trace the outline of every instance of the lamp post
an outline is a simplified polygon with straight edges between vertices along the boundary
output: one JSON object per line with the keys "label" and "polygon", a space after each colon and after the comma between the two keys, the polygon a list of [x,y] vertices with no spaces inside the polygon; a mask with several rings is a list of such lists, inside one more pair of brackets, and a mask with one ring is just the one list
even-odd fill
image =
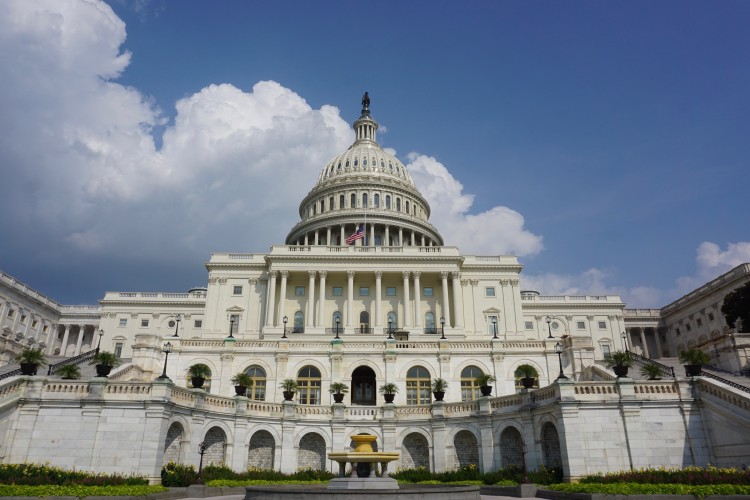
{"label": "lamp post", "polygon": [[198,446],[199,446],[200,461],[199,464],[198,477],[196,481],[197,484],[203,484],[202,475],[202,471],[203,457],[206,451],[206,447],[205,442],[201,442]]}
{"label": "lamp post", "polygon": [[286,326],[288,321],[288,317],[284,315],[283,320],[283,333],[282,338],[287,338],[286,333]]}
{"label": "lamp post", "polygon": [[178,337],[179,325],[181,321],[182,318],[181,314],[177,314],[175,317],[175,332],[173,336],[174,337]]}
{"label": "lamp post", "polygon": [[529,481],[526,464],[526,458],[525,458],[528,450],[525,442],[523,442],[522,445],[522,455],[524,479],[523,482],[525,483],[529,483]]}
{"label": "lamp post", "polygon": [[561,359],[561,357],[563,350],[563,346],[562,344],[558,342],[555,346],[555,352],[556,352],[558,356],[560,372],[559,375],[556,380],[564,379],[568,379],[569,378],[565,376],[563,372],[563,367]]}
{"label": "lamp post", "polygon": [[236,323],[236,319],[234,315],[233,315],[231,316],[230,317],[230,330],[228,338],[230,338],[234,339],[233,334],[234,328]]}
{"label": "lamp post", "polygon": [[546,322],[548,326],[548,330],[549,336],[548,334],[548,339],[550,339],[554,338],[551,333],[551,327],[552,317],[550,316],[546,316]]}
{"label": "lamp post", "polygon": [[498,339],[497,332],[497,317],[495,316],[494,315],[492,319],[493,327],[493,340]]}
{"label": "lamp post", "polygon": [[340,339],[339,334],[340,321],[340,317],[338,315],[336,318],[336,326],[335,335],[335,339]]}
{"label": "lamp post", "polygon": [[629,349],[627,339],[627,333],[622,331],[621,336],[623,342],[623,346],[625,350],[625,351],[629,351]]}
{"label": "lamp post", "polygon": [[392,325],[393,321],[393,319],[389,317],[388,322],[388,338],[389,340],[393,339],[392,335],[393,329]]}
{"label": "lamp post", "polygon": [[158,377],[158,380],[170,380],[166,373],[167,369],[167,365],[168,357],[169,354],[172,350],[172,346],[170,342],[166,342],[168,343],[165,343],[162,350],[165,354],[165,359],[163,371],[162,375]]}
{"label": "lamp post", "polygon": [[445,318],[441,316],[440,320],[441,326],[441,338],[442,340],[446,339],[444,332]]}
{"label": "lamp post", "polygon": [[99,338],[98,343],[96,349],[96,353],[99,353],[101,344],[102,338],[104,334],[104,330],[103,329],[99,329],[98,332]]}

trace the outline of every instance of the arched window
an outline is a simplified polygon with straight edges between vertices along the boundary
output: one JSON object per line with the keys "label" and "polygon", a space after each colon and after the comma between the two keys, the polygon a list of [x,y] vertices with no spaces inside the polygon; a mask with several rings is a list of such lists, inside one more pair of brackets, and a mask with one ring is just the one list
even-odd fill
{"label": "arched window", "polygon": [[409,201],[407,201],[409,200],[405,201],[405,211],[408,215],[409,212],[409,210],[410,204],[409,206]]}
{"label": "arched window", "polygon": [[379,208],[380,206],[380,199],[379,194],[375,193],[373,197],[373,203],[375,208]]}
{"label": "arched window", "polygon": [[252,386],[247,388],[247,397],[252,400],[261,401],[265,401],[266,383],[266,373],[260,366],[252,366],[246,370],[247,375],[249,375],[253,381]]}
{"label": "arched window", "polygon": [[430,373],[424,368],[420,366],[415,366],[408,370],[406,379],[407,405],[429,404],[431,401],[431,382]]}
{"label": "arched window", "polygon": [[[342,313],[339,311],[335,311],[332,315],[332,325],[331,325],[334,330],[334,334],[338,322],[338,326],[341,330],[343,327],[343,324]],[[341,333],[340,329],[339,333]]]}
{"label": "arched window", "polygon": [[294,313],[294,324],[293,328],[292,333],[304,333],[304,314],[301,310]]}
{"label": "arched window", "polygon": [[392,311],[387,314],[387,319],[386,323],[394,330],[398,329],[398,323],[397,316],[396,312]]}
{"label": "arched window", "polygon": [[339,196],[339,209],[344,209],[345,207],[345,198],[343,194]]}
{"label": "arched window", "polygon": [[429,311],[425,314],[425,333],[429,334],[433,334],[437,333],[435,321],[435,316],[433,312]]}
{"label": "arched window", "polygon": [[350,197],[350,208],[356,208],[356,194],[352,193]]}
{"label": "arched window", "polygon": [[401,211],[401,200],[400,198],[396,198],[396,209],[397,211]]}
{"label": "arched window", "polygon": [[363,193],[362,198],[362,206],[366,208],[370,207],[369,206],[369,200],[368,195],[367,193]]}
{"label": "arched window", "polygon": [[340,172],[341,170],[341,168],[342,166],[340,161],[337,166],[337,171]]}
{"label": "arched window", "polygon": [[332,195],[329,199],[329,210],[334,210],[334,198]]}
{"label": "arched window", "polygon": [[[524,374],[517,370],[514,372],[515,386],[515,390],[518,392],[524,388],[523,384],[520,380],[526,376]],[[534,376],[535,382],[532,388],[539,388],[539,376],[535,377]]]}
{"label": "arched window", "polygon": [[321,200],[320,203],[320,212],[323,213],[325,212],[325,200]]}
{"label": "arched window", "polygon": [[299,404],[312,405],[320,404],[321,388],[321,376],[320,372],[317,368],[308,365],[302,368],[298,373],[297,379],[298,389],[298,400]]}
{"label": "arched window", "polygon": [[478,376],[483,375],[482,370],[477,367],[472,365],[473,366],[468,366],[461,371],[460,379],[461,393],[461,397],[462,401],[469,401],[477,399],[480,397],[479,385],[477,385],[475,381]]}
{"label": "arched window", "polygon": [[386,209],[390,209],[391,207],[391,197],[390,195],[386,195],[385,200],[385,207]]}

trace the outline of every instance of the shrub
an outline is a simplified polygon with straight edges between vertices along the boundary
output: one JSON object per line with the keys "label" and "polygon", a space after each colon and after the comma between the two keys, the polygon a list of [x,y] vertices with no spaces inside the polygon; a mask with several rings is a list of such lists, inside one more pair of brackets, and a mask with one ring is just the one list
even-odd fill
{"label": "shrub", "polygon": [[432,386],[431,388],[433,392],[445,392],[447,389],[449,385],[447,381],[445,379],[441,378],[436,378],[432,380]]}
{"label": "shrub", "polygon": [[694,495],[700,498],[711,495],[750,495],[750,485],[723,484],[707,485],[665,484],[645,484],[626,482],[620,483],[569,483],[549,485],[547,489],[569,493],[601,493],[611,495],[662,495],[666,494],[677,495]]}
{"label": "shrub", "polygon": [[42,350],[40,349],[26,348],[16,357],[16,361],[22,363],[32,364],[36,366],[45,366],[47,363]]}
{"label": "shrub", "polygon": [[631,355],[629,351],[615,351],[604,357],[604,361],[607,367],[620,366],[630,367],[633,363]]}
{"label": "shrub", "polygon": [[168,487],[185,487],[195,483],[198,477],[197,472],[193,466],[169,462],[168,464],[164,465],[161,471],[161,475],[162,485]]}
{"label": "shrub", "polygon": [[230,382],[236,386],[244,386],[250,388],[253,384],[253,380],[251,376],[244,372],[240,372],[233,376]]}
{"label": "shrub", "polygon": [[197,363],[190,366],[187,371],[188,377],[193,378],[207,378],[211,375],[211,371],[209,367],[205,364],[201,363]]}
{"label": "shrub", "polygon": [[679,358],[680,362],[684,363],[688,365],[704,365],[710,363],[710,357],[704,352],[700,349],[696,348],[692,348],[687,350],[680,353]]}
{"label": "shrub", "polygon": [[80,379],[81,375],[80,369],[78,365],[70,364],[65,365],[61,366],[55,370],[55,375],[59,376],[64,379]]}
{"label": "shrub", "polygon": [[106,351],[98,351],[92,358],[90,362],[91,365],[100,365],[112,367],[116,367],[121,364],[121,360],[116,357],[114,353]]}
{"label": "shrub", "polygon": [[[317,483],[332,479],[337,476],[327,471],[304,469],[291,474],[282,473],[276,470],[252,468],[242,472],[237,472],[225,465],[210,465],[203,468],[202,477],[205,483],[214,486],[237,486],[257,484],[312,482]],[[195,483],[197,479],[197,473],[194,467],[181,464],[169,463],[162,468],[161,476],[163,485],[173,487],[184,487]]]}
{"label": "shrub", "polygon": [[0,484],[13,485],[48,485],[71,486],[75,485],[92,486],[121,486],[148,485],[148,480],[141,476],[127,476],[115,474],[108,475],[67,469],[39,464],[0,464]]}
{"label": "shrub", "polygon": [[521,364],[516,368],[516,372],[526,378],[536,378],[539,376],[538,372],[535,367],[529,364]]}
{"label": "shrub", "polygon": [[653,363],[647,363],[640,368],[640,375],[646,377],[650,380],[656,380],[662,376],[663,372],[662,368],[657,365]]}
{"label": "shrub", "polygon": [[659,484],[671,483],[691,485],[706,485],[727,484],[750,485],[750,470],[709,467],[704,468],[700,467],[686,467],[682,469],[653,468],[604,474],[594,474],[580,478],[580,483],[626,483]]}
{"label": "shrub", "polygon": [[484,373],[476,377],[475,382],[477,385],[482,386],[487,386],[496,381],[496,379],[493,375],[489,374],[484,374]]}
{"label": "shrub", "polygon": [[380,394],[396,394],[399,390],[398,386],[394,383],[387,383],[382,385],[379,389]]}
{"label": "shrub", "polygon": [[93,486],[71,485],[66,486],[52,485],[14,485],[0,484],[0,496],[5,497],[78,497],[80,498],[94,496],[143,496],[167,491],[166,487],[158,485],[128,485],[106,486]]}
{"label": "shrub", "polygon": [[344,394],[348,393],[349,389],[348,385],[342,382],[334,382],[330,384],[329,391],[332,394],[336,393],[337,394]]}

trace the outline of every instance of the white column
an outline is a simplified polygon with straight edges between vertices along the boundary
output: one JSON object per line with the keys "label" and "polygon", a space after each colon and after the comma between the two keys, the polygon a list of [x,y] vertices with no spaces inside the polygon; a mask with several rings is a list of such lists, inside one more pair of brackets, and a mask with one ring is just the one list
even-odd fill
{"label": "white column", "polygon": [[390,246],[389,231],[389,225],[385,225],[385,239],[384,246]]}
{"label": "white column", "polygon": [[54,342],[57,336],[57,325],[53,324],[49,324],[49,331],[47,337],[47,344],[46,355],[53,355]]}
{"label": "white column", "polygon": [[411,306],[409,294],[409,280],[410,272],[406,271],[402,272],[404,293],[404,326],[412,326],[411,315]]}
{"label": "white column", "polygon": [[332,235],[331,228],[329,225],[327,228],[327,232],[326,245],[331,247],[332,243],[331,239]]}
{"label": "white column", "polygon": [[343,223],[340,227],[340,246],[344,246],[346,245],[345,240],[346,239],[345,232],[345,227]]}
{"label": "white column", "polygon": [[375,229],[374,224],[370,224],[370,235],[368,243],[367,247],[368,246],[375,246]]}
{"label": "white column", "polygon": [[20,307],[16,310],[16,314],[13,323],[12,329],[12,333],[15,334],[17,333],[17,328],[20,321],[20,319],[24,313],[24,309]]}
{"label": "white column", "polygon": [[69,338],[70,325],[64,325],[64,333],[60,349],[60,353],[61,357],[66,355],[66,350]]}
{"label": "white column", "polygon": [[325,302],[326,282],[327,271],[320,271],[320,276],[319,303],[318,315],[317,322],[317,326],[325,326],[327,322],[325,306]]}
{"label": "white column", "polygon": [[0,330],[2,329],[6,316],[7,312],[10,307],[10,302],[4,302],[0,307]]}
{"label": "white column", "polygon": [[663,357],[663,351],[659,334],[658,330],[658,326],[653,328],[657,351],[657,355],[659,358]]}
{"label": "white column", "polygon": [[268,284],[268,292],[266,306],[266,326],[274,326],[275,312],[276,279],[277,271],[269,271],[270,278]]}
{"label": "white column", "polygon": [[319,245],[319,230],[317,229],[315,229],[314,236],[314,245]]}
{"label": "white column", "polygon": [[30,329],[33,319],[36,316],[33,314],[29,314],[26,320],[26,324],[24,329],[23,336],[28,339]]}
{"label": "white column", "polygon": [[448,283],[447,279],[449,273],[445,271],[441,272],[442,288],[442,306],[443,312],[442,316],[444,317],[446,325],[451,326],[450,309],[450,301],[448,293]]}
{"label": "white column", "polygon": [[305,233],[304,238],[304,246],[308,246],[309,244],[309,240],[308,235],[309,234]]}
{"label": "white column", "polygon": [[415,235],[415,231],[413,230],[411,230],[411,246],[416,246]]}
{"label": "white column", "polygon": [[463,311],[461,299],[461,294],[460,275],[457,271],[452,273],[453,289],[453,302],[455,318],[454,319],[455,324],[455,328],[459,329],[463,328]]}
{"label": "white column", "polygon": [[74,357],[80,354],[84,335],[85,333],[85,325],[79,325],[79,331],[77,339],[76,348],[74,353]]}
{"label": "white column", "polygon": [[316,271],[308,271],[309,277],[308,290],[309,288],[309,297],[307,302],[306,321],[306,326],[314,327],[315,323],[315,309],[314,305],[315,295],[315,283]]}
{"label": "white column", "polygon": [[351,328],[354,324],[353,313],[353,297],[354,281],[355,271],[347,271],[348,280],[347,283],[347,314],[346,325]]}
{"label": "white column", "polygon": [[281,276],[281,283],[279,293],[279,309],[276,324],[280,326],[283,322],[283,318],[285,315],[285,308],[287,292],[287,285],[288,271],[284,270],[280,272]]}
{"label": "white column", "polygon": [[403,240],[403,228],[401,227],[399,227],[399,232],[398,230],[399,236],[398,246],[404,247]]}
{"label": "white column", "polygon": [[642,351],[643,349],[642,355],[648,358],[650,357],[646,339],[645,332],[645,328],[641,326],[640,331],[640,336],[642,347]]}
{"label": "white column", "polygon": [[423,324],[422,320],[421,303],[421,295],[420,278],[421,272],[417,271],[413,272],[414,280],[414,291],[415,313],[415,326],[421,328]]}
{"label": "white column", "polygon": [[382,321],[382,271],[375,271],[376,283],[375,292],[376,298],[375,319],[374,323],[375,327],[375,333],[381,333],[383,324]]}

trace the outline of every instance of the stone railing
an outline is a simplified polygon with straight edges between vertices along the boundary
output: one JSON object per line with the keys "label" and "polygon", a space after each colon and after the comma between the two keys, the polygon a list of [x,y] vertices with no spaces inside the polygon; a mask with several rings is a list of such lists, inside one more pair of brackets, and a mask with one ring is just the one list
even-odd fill
{"label": "stone railing", "polygon": [[729,404],[745,411],[750,411],[750,397],[749,395],[734,388],[724,387],[706,379],[698,378],[693,379],[695,386],[699,389],[701,398],[708,396],[719,399]]}
{"label": "stone railing", "polygon": [[453,403],[446,403],[444,406],[444,411],[447,416],[469,415],[473,415],[479,412],[479,401],[465,401],[467,402]]}
{"label": "stone railing", "polygon": [[416,405],[412,406],[397,406],[395,409],[395,414],[397,418],[406,418],[415,416],[418,417],[428,417],[432,415],[431,409],[431,405]]}
{"label": "stone railing", "polygon": [[660,398],[669,399],[676,397],[678,392],[677,388],[673,383],[666,381],[636,381],[634,385],[634,394],[642,394],[648,396],[648,399]]}
{"label": "stone railing", "polygon": [[279,403],[270,403],[255,401],[248,401],[246,407],[246,411],[248,414],[264,416],[280,416],[283,412],[283,405]]}
{"label": "stone railing", "polygon": [[382,414],[382,408],[378,407],[345,407],[345,415],[348,419],[357,420],[371,420],[380,418]]}
{"label": "stone railing", "polygon": [[332,411],[331,407],[300,405],[296,405],[295,408],[295,415],[300,416],[306,416],[323,417],[330,418],[332,415]]}

